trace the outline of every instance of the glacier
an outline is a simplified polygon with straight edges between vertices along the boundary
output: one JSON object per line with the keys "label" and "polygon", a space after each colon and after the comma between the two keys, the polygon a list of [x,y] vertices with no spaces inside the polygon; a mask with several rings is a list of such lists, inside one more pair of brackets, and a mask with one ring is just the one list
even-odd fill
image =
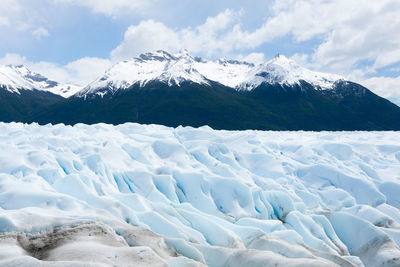
{"label": "glacier", "polygon": [[400,266],[400,132],[314,132],[230,131],[217,131],[206,126],[198,128],[184,127],[172,128],[156,125],[144,125],[129,123],[115,126],[106,124],[65,126],[12,123],[0,123],[0,266]]}

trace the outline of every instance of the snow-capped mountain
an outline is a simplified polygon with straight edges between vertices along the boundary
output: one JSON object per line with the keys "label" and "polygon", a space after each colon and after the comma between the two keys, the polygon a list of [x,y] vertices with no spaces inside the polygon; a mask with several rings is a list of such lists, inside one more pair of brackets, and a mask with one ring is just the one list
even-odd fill
{"label": "snow-capped mountain", "polygon": [[256,65],[242,61],[230,60],[225,60],[221,59],[216,61],[208,61],[202,60],[197,62],[195,66],[206,77],[211,80],[216,81],[226,86],[240,90],[251,90],[257,87],[263,83],[292,85],[299,84],[302,80],[307,82],[319,89],[332,89],[335,82],[346,79],[340,75],[328,74],[309,70],[299,65],[294,61],[282,55],[279,54],[266,63]]}
{"label": "snow-capped mountain", "polygon": [[186,81],[190,81],[195,83],[208,85],[209,84],[207,80],[195,67],[195,59],[185,51],[175,55],[170,54],[164,51],[156,51],[158,52],[142,54],[139,56],[130,60],[123,61],[118,63],[111,68],[102,76],[97,79],[82,90],[76,95],[83,96],[89,94],[97,93],[100,89],[107,88],[112,92],[119,89],[126,89],[135,84],[139,84],[143,88],[148,82],[156,80],[163,82],[169,85],[180,85],[181,82]]}
{"label": "snow-capped mountain", "polygon": [[186,125],[195,127],[207,125],[217,129],[225,129],[240,130],[244,129],[307,130],[400,130],[400,108],[387,100],[376,95],[361,85],[347,81],[341,76],[312,71],[300,66],[292,60],[280,55],[267,62],[257,65],[241,61],[220,59],[213,61],[191,56],[185,49],[176,54],[160,51],[143,54],[135,58],[117,63],[100,77],[75,94],[79,88],[60,84],[41,75],[29,71],[25,66],[0,66],[0,121],[13,121],[68,124],[101,122],[115,124],[134,122],[172,126]]}
{"label": "snow-capped mountain", "polygon": [[272,84],[276,83],[290,85],[299,84],[302,80],[314,86],[316,89],[323,90],[333,89],[335,83],[346,80],[342,76],[313,71],[302,67],[293,60],[279,54],[274,58],[264,64],[256,66],[250,72],[249,79],[244,81],[236,87],[247,89],[252,89],[258,86],[262,83],[268,83]]}
{"label": "snow-capped mountain", "polygon": [[74,94],[82,88],[74,85],[61,84],[55,81],[50,80],[42,75],[32,72],[29,69],[22,65],[0,65],[0,86],[10,92],[20,94],[20,90],[35,90],[46,91],[63,96],[64,97],[68,97]]}
{"label": "snow-capped mountain", "polygon": [[[217,82],[225,86],[239,90],[251,90],[264,83],[272,84],[291,85],[299,84],[303,80],[321,90],[332,89],[336,81],[345,80],[342,76],[317,72],[309,70],[300,66],[294,61],[282,55],[278,55],[271,60],[265,63],[257,65],[250,63],[241,61],[220,59],[215,61],[210,61],[200,58],[191,56],[187,50],[183,50],[177,54],[171,54],[164,51],[160,50],[152,53],[146,53],[132,59],[117,63],[104,74],[78,93],[79,96],[96,93],[102,95],[108,92],[114,92],[119,89],[126,89],[136,84],[144,88],[149,81],[159,81],[170,85],[178,85],[185,81],[200,84],[209,85],[211,81]],[[103,90],[108,87],[108,91]]]}

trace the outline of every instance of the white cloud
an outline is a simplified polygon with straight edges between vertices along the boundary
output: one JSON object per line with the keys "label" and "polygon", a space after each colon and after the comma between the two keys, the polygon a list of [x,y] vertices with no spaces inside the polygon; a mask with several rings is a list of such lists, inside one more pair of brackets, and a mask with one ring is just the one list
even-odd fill
{"label": "white cloud", "polygon": [[374,68],[380,68],[400,61],[400,15],[400,2],[393,0],[372,1],[367,3],[363,0],[334,0],[330,1],[322,0],[275,0],[272,15],[261,25],[252,31],[243,30],[240,20],[242,12],[235,12],[228,9],[214,17],[209,17],[205,23],[194,28],[183,28],[173,29],[160,22],[152,20],[143,21],[137,25],[130,26],[126,32],[124,40],[112,53],[113,58],[121,59],[134,56],[141,52],[159,49],[174,50],[185,48],[195,53],[206,55],[233,55],[241,51],[250,50],[287,35],[292,35],[296,42],[306,41],[317,37],[315,52],[308,59],[308,64],[320,69],[345,73],[355,67],[358,62],[365,60],[372,61]]}
{"label": "white cloud", "polygon": [[316,67],[332,71],[345,73],[352,69],[357,68],[357,64],[361,61],[372,61],[374,70],[400,61],[400,15],[400,2],[395,0],[366,1],[362,0],[335,0],[331,1],[319,0],[276,0],[274,7],[275,15],[266,22],[262,28],[266,28],[273,32],[278,32],[282,35],[291,34],[299,42],[316,37],[322,38],[310,60]]}
{"label": "white cloud", "polygon": [[3,26],[10,26],[10,22],[8,17],[2,16],[0,16],[0,27]]}
{"label": "white cloud", "polygon": [[161,49],[171,51],[175,51],[181,47],[180,38],[179,33],[167,27],[162,23],[151,20],[143,21],[136,26],[130,26],[126,31],[124,35],[124,39],[120,45],[111,52],[111,58],[115,61],[122,60],[133,57],[141,53]]}
{"label": "white cloud", "polygon": [[32,31],[32,35],[38,40],[42,39],[42,37],[44,37],[49,36],[49,32],[43,27],[40,27],[36,28],[36,29]]}
{"label": "white cloud", "polygon": [[8,53],[2,58],[0,58],[0,65],[4,65],[11,64],[19,65],[23,64],[27,61],[26,57],[24,57],[18,54]]}
{"label": "white cloud", "polygon": [[3,34],[19,32],[30,32],[32,36],[37,39],[41,39],[41,38],[49,35],[49,33],[43,25],[47,23],[42,14],[40,14],[37,7],[44,4],[38,1],[32,2],[34,1],[14,0],[1,0],[0,9],[0,26]]}
{"label": "white cloud", "polygon": [[27,58],[17,54],[7,54],[2,58],[0,58],[0,64],[14,64],[18,65],[21,64],[27,66],[32,71],[41,74],[50,79],[63,83],[73,84],[81,86],[85,86],[104,73],[105,70],[111,67],[111,62],[107,59],[88,57],[82,58],[64,65],[61,65],[50,62],[30,62]]}
{"label": "white cloud", "polygon": [[184,48],[188,49],[194,53],[199,53],[205,55],[223,54],[233,50],[232,43],[226,40],[226,32],[230,30],[234,21],[240,17],[240,12],[235,12],[228,9],[216,16],[207,18],[205,23],[194,28],[173,29],[168,27],[163,23],[150,20],[143,21],[137,25],[133,25],[128,28],[125,33],[123,42],[115,49],[111,53],[112,60],[121,60],[133,57],[141,53],[161,49],[175,52]]}
{"label": "white cloud", "polygon": [[238,60],[243,61],[244,61],[256,64],[260,64],[265,62],[265,57],[263,53],[251,53],[247,55],[241,55],[241,54],[236,57]]}
{"label": "white cloud", "polygon": [[121,15],[126,15],[132,12],[138,12],[143,10],[148,7],[150,7],[155,0],[52,0],[56,3],[60,3],[76,5],[83,6],[89,8],[92,12],[104,14],[115,18]]}
{"label": "white cloud", "polygon": [[310,56],[310,55],[302,53],[298,53],[294,54],[291,58],[293,60],[299,64],[299,65],[304,66],[311,65],[309,64]]}
{"label": "white cloud", "polygon": [[2,14],[6,14],[15,13],[21,11],[23,8],[19,0],[2,0],[1,2],[0,9],[0,13]]}
{"label": "white cloud", "polygon": [[62,67],[68,72],[69,76],[68,80],[72,83],[82,85],[86,85],[91,82],[96,78],[103,74],[105,71],[111,67],[111,62],[107,59],[91,57],[85,57],[69,63]]}
{"label": "white cloud", "polygon": [[363,85],[378,95],[388,99],[392,101],[394,103],[400,106],[400,76],[395,78],[385,77],[376,77],[370,78],[360,82]]}
{"label": "white cloud", "polygon": [[400,74],[400,67],[394,67],[389,69],[394,72],[399,72]]}
{"label": "white cloud", "polygon": [[11,27],[13,26],[15,21],[15,17],[18,17],[21,12],[23,8],[18,0],[2,0],[0,6],[0,26],[7,27]]}

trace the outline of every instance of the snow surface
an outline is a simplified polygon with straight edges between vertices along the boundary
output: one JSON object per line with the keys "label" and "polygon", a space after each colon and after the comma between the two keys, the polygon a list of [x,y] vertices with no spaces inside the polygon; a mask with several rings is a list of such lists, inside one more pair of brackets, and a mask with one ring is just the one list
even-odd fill
{"label": "snow surface", "polygon": [[400,266],[400,132],[318,132],[215,131],[207,127],[196,128],[186,127],[171,128],[154,125],[125,124],[116,126],[103,124],[91,125],[78,124],[74,126],[0,123],[0,266],[151,266]]}
{"label": "snow surface", "polygon": [[48,91],[52,93],[60,95],[64,97],[68,97],[74,94],[83,88],[74,85],[60,84],[58,82],[52,81],[41,75],[36,73],[31,72],[29,69],[22,65],[0,65],[0,86],[13,93],[20,93],[20,90],[37,90]]}
{"label": "snow surface", "polygon": [[[126,89],[134,85],[138,85],[142,87],[152,81],[160,81],[170,85],[179,85],[185,81],[208,85],[213,81],[238,90],[251,90],[257,87],[263,83],[289,85],[299,84],[303,80],[313,85],[318,89],[323,90],[332,89],[335,82],[345,79],[340,76],[312,71],[302,67],[292,60],[282,55],[278,55],[271,60],[263,64],[256,65],[242,61],[228,60],[220,59],[216,61],[208,61],[204,59],[191,56],[186,49],[174,55],[164,51],[160,50],[155,52],[143,54],[135,58],[118,63],[109,69],[105,74],[94,81],[77,94],[79,96],[85,96],[89,94],[97,94],[112,93],[120,89]],[[105,88],[109,90],[104,91]]]}

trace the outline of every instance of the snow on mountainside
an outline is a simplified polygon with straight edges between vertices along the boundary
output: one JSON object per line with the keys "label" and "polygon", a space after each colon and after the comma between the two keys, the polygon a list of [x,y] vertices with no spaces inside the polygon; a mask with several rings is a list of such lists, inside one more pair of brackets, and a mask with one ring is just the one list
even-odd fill
{"label": "snow on mountainside", "polygon": [[82,96],[88,94],[96,93],[100,89],[107,88],[112,91],[120,89],[126,89],[135,84],[139,84],[141,87],[146,85],[148,82],[156,80],[172,85],[178,85],[183,81],[190,81],[195,83],[208,85],[208,80],[194,68],[195,59],[184,50],[180,54],[172,55],[164,51],[159,51],[152,53],[141,54],[139,57],[130,60],[119,62],[106,72],[104,76],[100,77],[90,84],[76,95]]}
{"label": "snow on mountainside", "polygon": [[102,76],[97,79],[76,95],[80,96],[96,93],[103,94],[108,92],[98,91],[105,88],[113,91],[120,89],[126,89],[137,83],[143,88],[149,81],[160,81],[172,85],[179,85],[181,82],[186,81],[208,85],[210,80],[238,90],[251,90],[263,83],[294,85],[303,80],[322,90],[331,89],[334,83],[340,80],[345,80],[341,76],[317,72],[306,69],[300,66],[292,60],[280,55],[269,61],[263,64],[255,65],[250,63],[239,61],[222,59],[215,61],[208,61],[204,59],[191,56],[186,50],[174,55],[161,50],[156,52],[143,54],[135,58],[118,63],[111,68]]}
{"label": "snow on mountainside", "polygon": [[125,124],[116,126],[103,124],[91,125],[78,124],[74,126],[0,123],[0,233],[0,266],[127,266],[133,262],[139,266],[383,266],[400,266],[400,157],[400,132],[275,132],[253,131],[215,131],[208,127],[196,128],[185,127],[171,128],[154,125]]}
{"label": "snow on mountainside", "polygon": [[48,91],[52,93],[60,95],[64,97],[68,97],[74,94],[82,88],[80,86],[60,84],[45,77],[39,74],[31,72],[29,69],[22,65],[0,65],[0,86],[13,93],[19,94],[21,90],[37,90]]}
{"label": "snow on mountainside", "polygon": [[318,72],[309,70],[300,66],[294,61],[282,55],[278,54],[276,57],[264,64],[255,67],[252,71],[252,78],[237,85],[246,89],[252,89],[264,82],[273,84],[275,83],[291,85],[298,84],[302,79],[316,87],[316,89],[320,89],[324,90],[332,88],[335,82],[342,80],[345,80],[344,77],[337,75]]}
{"label": "snow on mountainside", "polygon": [[65,98],[67,98],[75,94],[81,90],[83,86],[79,86],[71,84],[61,84],[57,83],[57,85],[53,87],[48,87],[44,89],[54,94],[60,95],[61,96]]}
{"label": "snow on mountainside", "polygon": [[282,55],[278,54],[275,58],[265,63],[257,65],[251,64],[246,62],[221,60],[213,62],[201,61],[196,64],[196,66],[204,76],[211,80],[216,81],[229,87],[245,90],[251,90],[263,83],[267,83],[272,84],[276,83],[290,85],[298,84],[302,79],[316,87],[316,89],[330,89],[333,87],[334,83],[340,80],[346,80],[342,76],[317,72],[309,70],[300,66],[294,61]]}

